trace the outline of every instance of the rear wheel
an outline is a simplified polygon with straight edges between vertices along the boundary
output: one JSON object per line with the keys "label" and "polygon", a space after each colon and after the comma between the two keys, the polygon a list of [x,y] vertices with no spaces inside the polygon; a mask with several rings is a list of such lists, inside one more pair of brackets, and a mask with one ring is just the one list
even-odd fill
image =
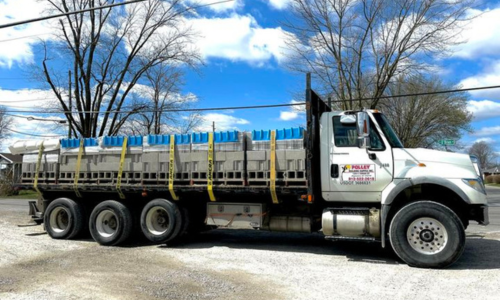
{"label": "rear wheel", "polygon": [[152,242],[157,243],[164,243],[173,239],[178,235],[182,227],[182,215],[177,205],[165,199],[155,199],[146,204],[142,211],[140,221],[142,231],[145,237]]}
{"label": "rear wheel", "polygon": [[60,198],[51,202],[48,206],[44,214],[44,221],[46,230],[49,235],[50,236],[55,239],[70,239],[80,234],[84,229],[84,217],[83,210],[80,204],[68,198]]}
{"label": "rear wheel", "polygon": [[463,253],[465,244],[465,231],[462,223],[457,215],[449,208],[439,203],[428,201],[420,201],[406,205],[396,213],[391,223],[389,231],[389,235],[392,247],[398,256],[409,265],[415,267],[438,268],[446,267],[457,261]]}
{"label": "rear wheel", "polygon": [[90,232],[94,240],[100,244],[110,246],[117,245],[125,241],[130,236],[133,226],[133,221],[132,216],[128,208],[122,203],[113,200],[109,200],[101,203],[94,208],[90,217],[89,224]]}

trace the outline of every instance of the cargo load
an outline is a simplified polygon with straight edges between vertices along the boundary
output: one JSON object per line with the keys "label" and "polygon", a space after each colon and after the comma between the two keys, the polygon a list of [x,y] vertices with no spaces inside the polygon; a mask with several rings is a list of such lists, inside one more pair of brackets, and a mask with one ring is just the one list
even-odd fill
{"label": "cargo load", "polygon": [[[281,185],[305,185],[305,164],[304,129],[300,127],[246,132],[235,131],[197,132],[186,134],[136,136],[107,136],[100,138],[69,139],[36,141],[18,141],[9,148],[13,154],[23,154],[22,182],[26,183],[51,184],[71,185],[78,184],[112,185],[117,183],[118,177],[121,176],[121,185],[162,185],[168,182],[169,178],[170,163],[173,163],[173,179],[175,185],[206,185],[209,173],[209,163],[213,164],[213,185],[232,186],[258,185],[267,187],[270,183],[272,155],[275,159],[276,184]],[[37,176],[37,163],[40,157],[40,163]],[[274,150],[271,149],[274,142]]]}

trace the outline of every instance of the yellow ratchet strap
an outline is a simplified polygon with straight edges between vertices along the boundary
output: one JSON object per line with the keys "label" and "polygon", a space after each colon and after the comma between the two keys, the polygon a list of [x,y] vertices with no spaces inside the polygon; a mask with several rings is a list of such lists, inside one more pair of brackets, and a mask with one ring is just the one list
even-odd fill
{"label": "yellow ratchet strap", "polygon": [[38,181],[40,168],[43,152],[44,148],[43,144],[43,140],[39,146],[39,150],[37,162],[35,173],[35,175],[33,187],[41,197],[42,194],[38,187]]}
{"label": "yellow ratchet strap", "polygon": [[121,156],[120,160],[118,173],[117,180],[116,188],[119,195],[121,199],[125,199],[125,196],[121,190],[121,184],[123,169],[124,162],[127,149],[128,136],[125,136],[123,142]]}
{"label": "yellow ratchet strap", "polygon": [[78,187],[78,183],[80,176],[80,172],[81,162],[84,146],[84,140],[82,139],[80,139],[79,151],[78,154],[75,172],[74,183],[74,190],[76,194],[76,196],[80,198],[82,197],[79,191]]}
{"label": "yellow ratchet strap", "polygon": [[208,162],[207,183],[207,188],[209,196],[211,201],[216,201],[216,199],[213,192],[213,182],[214,164],[213,159],[214,161],[214,156],[213,137],[213,133],[209,131],[208,144]]}
{"label": "yellow ratchet strap", "polygon": [[275,131],[271,131],[271,139],[270,144],[271,142],[270,165],[270,188],[273,204],[278,204],[279,203],[276,192],[276,133]]}
{"label": "yellow ratchet strap", "polygon": [[178,196],[175,194],[174,187],[174,181],[175,161],[175,136],[171,134],[170,138],[170,142],[169,163],[169,170],[168,187],[173,200],[179,200]]}

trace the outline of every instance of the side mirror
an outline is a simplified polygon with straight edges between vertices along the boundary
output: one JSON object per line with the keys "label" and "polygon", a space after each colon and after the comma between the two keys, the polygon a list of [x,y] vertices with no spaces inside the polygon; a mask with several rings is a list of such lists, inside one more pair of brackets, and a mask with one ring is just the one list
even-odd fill
{"label": "side mirror", "polygon": [[358,138],[360,141],[360,148],[366,148],[366,149],[370,148],[370,119],[367,113],[365,112],[358,112],[357,114],[356,112],[357,120],[357,128]]}

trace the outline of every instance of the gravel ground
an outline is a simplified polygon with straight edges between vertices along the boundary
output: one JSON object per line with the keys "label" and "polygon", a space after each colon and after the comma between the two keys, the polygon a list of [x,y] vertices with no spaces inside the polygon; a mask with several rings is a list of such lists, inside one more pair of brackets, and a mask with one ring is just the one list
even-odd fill
{"label": "gravel ground", "polygon": [[459,262],[446,270],[432,270],[411,268],[399,261],[391,251],[383,250],[376,244],[328,242],[318,235],[284,234],[230,230],[216,230],[202,234],[191,240],[174,247],[148,245],[144,242],[120,247],[103,247],[88,239],[72,241],[53,240],[44,233],[41,226],[17,228],[17,224],[25,224],[28,219],[25,213],[0,210],[0,299],[227,299],[442,299],[497,299],[500,292],[500,232],[488,232],[476,231],[474,226],[469,229],[466,250]]}

